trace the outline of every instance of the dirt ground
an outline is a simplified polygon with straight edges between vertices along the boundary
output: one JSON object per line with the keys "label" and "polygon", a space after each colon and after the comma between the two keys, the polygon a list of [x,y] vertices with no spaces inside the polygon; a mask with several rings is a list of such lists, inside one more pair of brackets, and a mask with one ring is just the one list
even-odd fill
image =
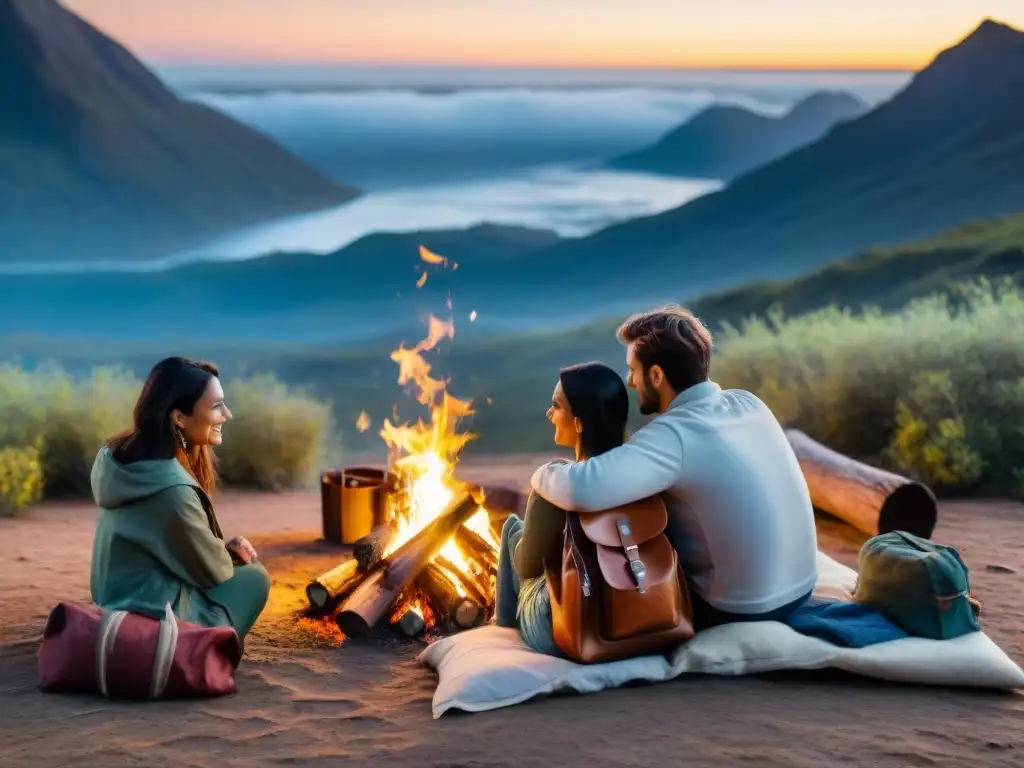
{"label": "dirt ground", "polygon": [[[394,768],[552,766],[822,766],[832,764],[901,768],[908,766],[1024,766],[1024,695],[894,685],[827,673],[783,674],[743,678],[698,677],[583,696],[547,698],[488,713],[431,718],[430,705],[436,677],[414,659],[422,646],[414,642],[373,643],[339,640],[326,624],[299,620],[307,580],[339,558],[336,549],[320,541],[319,496],[315,492],[272,495],[225,493],[218,503],[224,533],[249,535],[275,580],[269,606],[248,641],[235,696],[196,702],[121,703],[90,696],[45,695],[36,688],[34,653],[45,617],[58,600],[88,600],[89,562],[95,510],[84,503],[46,504],[20,519],[0,520],[0,766],[146,766],[361,765],[386,764]],[[971,570],[987,633],[1018,663],[1024,660],[1024,506],[1007,502],[950,502],[942,505],[936,539],[960,548]],[[523,487],[540,457],[467,461],[460,474],[470,480]],[[821,549],[852,566],[863,536],[825,519],[818,527]]]}

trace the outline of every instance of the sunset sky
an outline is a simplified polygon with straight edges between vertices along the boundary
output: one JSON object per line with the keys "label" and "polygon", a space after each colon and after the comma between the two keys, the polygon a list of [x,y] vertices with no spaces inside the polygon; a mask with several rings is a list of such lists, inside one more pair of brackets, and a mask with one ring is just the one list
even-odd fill
{"label": "sunset sky", "polygon": [[940,49],[954,43],[987,15],[1024,28],[1023,0],[67,0],[65,4],[151,62],[345,64],[726,68],[915,69],[926,63]]}

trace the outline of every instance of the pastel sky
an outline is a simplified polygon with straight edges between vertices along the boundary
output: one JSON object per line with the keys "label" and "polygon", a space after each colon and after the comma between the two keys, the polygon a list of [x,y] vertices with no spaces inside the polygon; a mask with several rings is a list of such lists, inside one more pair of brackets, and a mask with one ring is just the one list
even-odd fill
{"label": "pastel sky", "polygon": [[956,42],[987,16],[1024,28],[1023,0],[64,0],[65,4],[149,61],[164,63],[331,63],[610,67],[912,69],[924,64],[940,49]]}

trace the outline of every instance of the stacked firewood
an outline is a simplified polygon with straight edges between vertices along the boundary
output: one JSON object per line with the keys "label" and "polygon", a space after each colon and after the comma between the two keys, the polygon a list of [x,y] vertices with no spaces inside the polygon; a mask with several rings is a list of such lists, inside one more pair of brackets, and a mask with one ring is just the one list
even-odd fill
{"label": "stacked firewood", "polygon": [[[465,525],[478,509],[482,498],[481,489],[473,486],[457,494],[441,514],[392,553],[385,556],[395,532],[394,523],[384,523],[354,544],[351,557],[309,583],[306,590],[311,610],[323,614],[331,612],[343,634],[350,637],[365,637],[373,628],[388,623],[405,635],[420,634],[429,624],[444,629],[464,629],[476,626],[488,620],[493,610],[498,553],[485,539]],[[459,568],[440,552],[452,539],[468,563],[468,567]],[[424,603],[428,606],[426,612],[417,608]],[[485,504],[491,505],[489,492]]]}

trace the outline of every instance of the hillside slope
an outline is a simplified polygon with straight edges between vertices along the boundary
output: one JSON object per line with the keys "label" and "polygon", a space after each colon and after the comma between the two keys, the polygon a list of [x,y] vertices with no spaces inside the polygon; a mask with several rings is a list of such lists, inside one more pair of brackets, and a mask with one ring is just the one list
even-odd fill
{"label": "hillside slope", "polygon": [[115,259],[139,259],[196,243],[212,235],[270,218],[344,202],[357,194],[355,190],[339,186],[265,136],[207,107],[181,100],[129,52],[54,0],[0,0],[0,163],[0,259],[8,261]]}
{"label": "hillside slope", "polygon": [[[402,322],[415,321],[415,309],[431,308],[445,314],[450,297],[461,303],[462,295],[452,289],[463,275],[514,259],[559,241],[555,232],[487,224],[464,230],[371,234],[329,255],[281,253],[249,261],[189,265],[158,273],[140,272],[5,275],[0,283],[0,333],[91,336],[118,340],[184,338],[317,341],[384,335],[397,316]],[[447,267],[421,262],[418,251],[421,244],[449,260]],[[416,285],[425,273],[425,283]]]}
{"label": "hillside slope", "polygon": [[853,258],[837,262],[816,272],[792,281],[756,284],[703,297],[692,304],[692,309],[708,322],[716,326],[726,322],[735,324],[750,316],[762,316],[774,306],[782,308],[787,315],[795,316],[832,305],[857,310],[869,305],[886,310],[898,310],[913,299],[953,291],[958,284],[985,278],[997,281],[1008,277],[1018,284],[1024,284],[1024,213],[995,220],[971,223],[929,239],[901,246],[873,249]]}

